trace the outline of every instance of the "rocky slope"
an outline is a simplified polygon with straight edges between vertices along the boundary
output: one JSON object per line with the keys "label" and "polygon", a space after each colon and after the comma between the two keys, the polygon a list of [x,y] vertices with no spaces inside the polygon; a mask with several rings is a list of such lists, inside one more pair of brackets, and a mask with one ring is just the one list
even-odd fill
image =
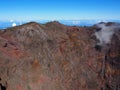
{"label": "rocky slope", "polygon": [[95,25],[91,27],[87,27],[67,26],[63,25],[58,22],[54,21],[55,22],[50,22],[46,24],[40,24],[33,22],[28,23],[23,25],[10,28],[0,31],[0,82],[1,90],[120,90],[120,29],[119,24],[111,23],[100,23]]}

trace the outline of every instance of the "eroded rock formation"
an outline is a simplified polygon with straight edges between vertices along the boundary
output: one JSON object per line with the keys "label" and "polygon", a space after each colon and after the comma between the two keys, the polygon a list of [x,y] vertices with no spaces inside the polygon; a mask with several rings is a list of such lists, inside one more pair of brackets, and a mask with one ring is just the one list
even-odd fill
{"label": "eroded rock formation", "polygon": [[[110,42],[103,45],[99,44],[100,40],[96,37],[95,32],[98,32],[102,29],[96,25],[89,27],[66,26],[59,23],[55,21],[56,22],[52,22],[45,24],[40,24],[33,22],[0,31],[0,82],[1,90],[120,90],[120,31],[116,30],[110,38]],[[115,23],[101,23],[107,26],[113,25]]]}

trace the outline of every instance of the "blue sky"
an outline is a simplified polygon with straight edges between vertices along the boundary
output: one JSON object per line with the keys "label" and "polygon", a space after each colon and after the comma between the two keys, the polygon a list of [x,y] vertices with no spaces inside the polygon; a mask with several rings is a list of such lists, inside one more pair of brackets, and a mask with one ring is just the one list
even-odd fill
{"label": "blue sky", "polygon": [[113,19],[120,20],[120,0],[0,0],[0,20],[12,20],[10,19],[17,20],[65,20],[72,20],[89,19],[98,19],[102,20],[107,19]]}

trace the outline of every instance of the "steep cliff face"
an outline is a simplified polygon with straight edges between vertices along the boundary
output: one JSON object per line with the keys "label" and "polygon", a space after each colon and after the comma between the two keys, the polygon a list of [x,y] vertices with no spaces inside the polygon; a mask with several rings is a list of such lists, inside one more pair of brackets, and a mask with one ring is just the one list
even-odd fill
{"label": "steep cliff face", "polygon": [[[40,24],[33,22],[29,23],[19,26],[0,31],[0,85],[2,90],[119,90],[120,88],[120,33],[118,25],[117,25],[117,29],[109,26],[116,26],[114,23],[104,23],[90,27],[86,27],[66,26],[61,24],[55,21],[56,22],[52,22],[45,24]],[[110,38],[109,43],[103,43],[107,40],[103,38],[105,34],[100,35],[107,29],[115,32],[109,34]],[[108,27],[114,29],[108,29]],[[101,40],[103,41],[101,44]]]}

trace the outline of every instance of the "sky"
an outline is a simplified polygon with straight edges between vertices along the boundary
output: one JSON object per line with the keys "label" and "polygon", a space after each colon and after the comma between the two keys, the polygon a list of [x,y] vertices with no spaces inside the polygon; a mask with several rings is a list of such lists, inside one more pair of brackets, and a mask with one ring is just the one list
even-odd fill
{"label": "sky", "polygon": [[89,19],[98,19],[103,20],[108,19],[117,20],[119,19],[120,21],[120,0],[0,0],[0,20],[35,20],[72,20]]}

